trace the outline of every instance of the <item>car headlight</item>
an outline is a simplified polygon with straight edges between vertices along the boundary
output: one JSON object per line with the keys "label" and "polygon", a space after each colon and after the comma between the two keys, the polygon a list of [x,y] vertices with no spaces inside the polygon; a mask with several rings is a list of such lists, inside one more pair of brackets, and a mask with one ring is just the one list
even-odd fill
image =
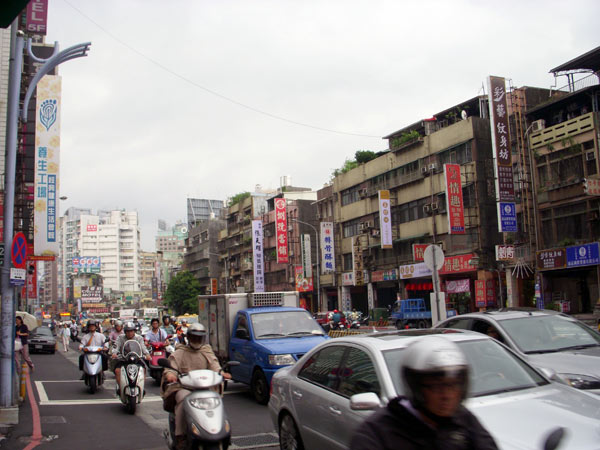
{"label": "car headlight", "polygon": [[195,398],[190,400],[190,404],[194,407],[198,409],[205,410],[214,409],[219,406],[221,402],[220,398],[212,397],[207,398]]}
{"label": "car headlight", "polygon": [[283,365],[291,365],[295,363],[295,361],[291,354],[276,354],[274,355],[269,355],[269,364],[278,366]]}
{"label": "car headlight", "polygon": [[557,375],[567,384],[575,388],[580,389],[600,389],[600,379],[592,376],[580,374],[562,373]]}

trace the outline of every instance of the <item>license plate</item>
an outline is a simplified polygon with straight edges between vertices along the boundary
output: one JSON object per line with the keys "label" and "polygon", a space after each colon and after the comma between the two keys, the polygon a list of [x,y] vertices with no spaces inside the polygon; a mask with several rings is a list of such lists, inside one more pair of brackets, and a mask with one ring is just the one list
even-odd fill
{"label": "license plate", "polygon": [[163,352],[155,352],[154,355],[159,356],[163,355]]}
{"label": "license plate", "polygon": [[37,349],[41,349],[44,347],[41,345],[35,345],[35,347],[33,348]]}

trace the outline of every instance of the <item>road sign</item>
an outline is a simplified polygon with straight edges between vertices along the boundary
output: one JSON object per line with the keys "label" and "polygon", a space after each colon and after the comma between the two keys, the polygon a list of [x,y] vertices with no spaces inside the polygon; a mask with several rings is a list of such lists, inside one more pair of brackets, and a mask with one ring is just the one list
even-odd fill
{"label": "road sign", "polygon": [[11,257],[14,268],[25,268],[26,262],[27,243],[25,236],[22,232],[18,232],[14,236],[11,249]]}
{"label": "road sign", "polygon": [[436,270],[440,270],[443,266],[445,257],[443,250],[439,246],[435,245],[430,245],[425,249],[424,256],[424,262],[427,267],[432,271]]}
{"label": "road sign", "polygon": [[21,286],[25,284],[26,276],[26,270],[21,268],[11,268],[10,271],[10,283],[14,285],[19,285]]}

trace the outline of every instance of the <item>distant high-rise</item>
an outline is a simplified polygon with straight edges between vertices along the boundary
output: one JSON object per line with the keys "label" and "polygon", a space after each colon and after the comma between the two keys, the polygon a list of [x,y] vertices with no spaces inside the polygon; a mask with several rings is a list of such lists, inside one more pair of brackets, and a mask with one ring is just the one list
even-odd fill
{"label": "distant high-rise", "polygon": [[212,217],[213,218],[219,218],[225,203],[221,200],[199,199],[195,198],[187,198],[187,220],[190,227],[197,223],[205,221]]}

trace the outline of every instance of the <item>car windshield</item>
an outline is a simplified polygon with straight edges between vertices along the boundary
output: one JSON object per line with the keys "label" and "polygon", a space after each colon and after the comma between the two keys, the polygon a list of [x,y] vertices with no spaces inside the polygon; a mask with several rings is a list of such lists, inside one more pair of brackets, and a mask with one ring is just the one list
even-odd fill
{"label": "car windshield", "polygon": [[322,335],[323,331],[307,311],[282,311],[280,312],[271,312],[252,314],[251,318],[254,334],[257,339],[262,339],[282,337],[295,337],[309,335]]}
{"label": "car windshield", "polygon": [[497,322],[510,337],[521,351],[527,354],[557,352],[563,350],[600,346],[600,335],[582,323],[559,315],[545,315],[541,316],[531,316],[515,319],[505,319]]}
{"label": "car windshield", "polygon": [[[548,382],[532,368],[498,343],[490,339],[457,342],[467,359],[470,367],[469,397],[475,397],[532,388]],[[402,393],[403,389],[400,374],[400,368],[404,349],[396,349],[382,352],[398,394]]]}
{"label": "car windshield", "polygon": [[32,334],[43,336],[42,335],[48,336],[52,336],[52,333],[50,329],[46,327],[39,327],[34,330],[33,330]]}

